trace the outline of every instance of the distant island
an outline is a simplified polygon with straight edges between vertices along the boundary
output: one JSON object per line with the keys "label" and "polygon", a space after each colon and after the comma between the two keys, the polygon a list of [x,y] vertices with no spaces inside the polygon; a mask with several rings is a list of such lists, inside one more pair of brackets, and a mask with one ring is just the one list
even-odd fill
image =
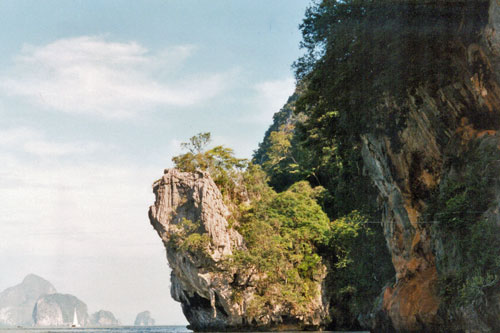
{"label": "distant island", "polygon": [[155,321],[151,316],[151,315],[150,311],[144,311],[137,314],[134,324],[136,326],[153,326],[155,325]]}
{"label": "distant island", "polygon": [[33,326],[40,327],[70,327],[74,324],[75,316],[79,327],[114,326],[121,324],[110,311],[101,310],[89,316],[86,304],[75,296],[67,294],[62,294],[58,293],[52,284],[46,280],[34,274],[28,274],[19,285],[8,288],[0,293],[0,327],[29,327]]}

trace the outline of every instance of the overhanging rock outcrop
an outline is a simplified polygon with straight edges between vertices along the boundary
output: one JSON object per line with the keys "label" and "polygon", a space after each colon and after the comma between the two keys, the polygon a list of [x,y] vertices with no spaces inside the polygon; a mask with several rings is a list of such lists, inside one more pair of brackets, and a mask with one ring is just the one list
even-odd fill
{"label": "overhanging rock outcrop", "polygon": [[[290,315],[290,310],[278,305],[263,316],[252,317],[246,310],[256,292],[254,281],[260,276],[250,274],[243,268],[235,268],[227,264],[227,259],[237,250],[245,250],[244,238],[230,225],[231,213],[225,204],[221,193],[208,173],[200,171],[190,173],[168,168],[162,177],[152,185],[156,198],[154,205],[150,207],[149,213],[150,221],[162,240],[166,248],[168,262],[172,270],[171,277],[171,294],[174,299],[181,303],[183,311],[190,324],[190,328],[199,331],[258,330],[270,330],[301,329],[307,327],[320,327],[326,315],[320,293],[315,301],[309,305],[309,315],[298,318]],[[318,290],[322,287],[318,282]]]}

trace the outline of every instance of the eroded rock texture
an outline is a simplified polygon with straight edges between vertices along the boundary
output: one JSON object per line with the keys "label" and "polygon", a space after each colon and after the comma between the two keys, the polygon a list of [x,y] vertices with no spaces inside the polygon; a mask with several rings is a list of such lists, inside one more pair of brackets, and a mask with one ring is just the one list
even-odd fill
{"label": "eroded rock texture", "polygon": [[[500,59],[500,2],[493,1],[477,1],[477,13],[464,13],[463,20],[476,20],[479,27],[479,38],[449,40],[455,45],[453,59],[459,75],[452,83],[442,87],[424,86],[411,92],[406,104],[407,110],[403,126],[391,136],[381,132],[364,135],[363,156],[366,168],[380,192],[384,208],[383,227],[397,275],[396,283],[385,290],[378,319],[373,325],[378,328],[391,327],[399,331],[439,330],[444,331],[462,330],[499,331],[500,305],[498,288],[484,290],[488,300],[488,306],[465,306],[456,311],[451,311],[443,302],[437,281],[441,277],[455,272],[460,264],[460,254],[450,238],[432,224],[440,222],[436,213],[430,221],[425,213],[444,182],[465,177],[457,166],[460,162],[464,165],[473,163],[483,156],[494,155],[493,160],[500,158],[498,150],[500,146],[500,91],[499,87]],[[497,175],[488,185],[496,194],[481,214],[481,218],[499,226],[500,189]],[[401,112],[402,106],[388,98],[384,107]]]}
{"label": "eroded rock texture", "polygon": [[[240,329],[248,330],[257,329],[298,329],[306,327],[319,327],[324,319],[325,313],[320,291],[316,300],[309,305],[310,309],[308,316],[297,318],[290,316],[290,311],[284,307],[276,306],[264,316],[254,317],[247,313],[246,308],[251,301],[255,292],[254,280],[260,277],[224,265],[224,261],[237,249],[245,250],[243,237],[228,224],[231,213],[224,203],[221,193],[207,172],[184,173],[174,169],[166,169],[162,178],[154,183],[153,187],[156,198],[155,204],[150,207],[149,215],[151,223],[161,238],[167,250],[167,259],[172,270],[171,279],[171,294],[174,299],[181,302],[183,311],[193,330],[205,330],[220,331]],[[237,298],[234,293],[236,288],[239,292]],[[321,291],[320,283],[317,288]]]}

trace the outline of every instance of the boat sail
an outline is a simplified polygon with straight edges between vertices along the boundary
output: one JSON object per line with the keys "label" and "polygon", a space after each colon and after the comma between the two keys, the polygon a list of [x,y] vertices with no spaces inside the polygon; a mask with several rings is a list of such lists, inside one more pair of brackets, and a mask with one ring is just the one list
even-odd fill
{"label": "boat sail", "polygon": [[73,320],[72,327],[80,327],[79,322],[78,324],[78,319],[77,315],[76,308],[74,310],[74,315]]}

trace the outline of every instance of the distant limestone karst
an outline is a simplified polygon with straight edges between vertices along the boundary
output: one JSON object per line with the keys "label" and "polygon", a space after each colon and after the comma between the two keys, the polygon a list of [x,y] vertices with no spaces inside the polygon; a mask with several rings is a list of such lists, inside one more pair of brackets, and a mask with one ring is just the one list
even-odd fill
{"label": "distant limestone karst", "polygon": [[116,318],[112,312],[104,310],[101,310],[97,312],[92,314],[90,318],[90,325],[93,326],[103,326],[107,327],[112,326],[116,326],[120,325],[120,321],[116,319]]}
{"label": "distant limestone karst", "polygon": [[56,293],[56,290],[52,284],[39,276],[32,274],[28,274],[20,284],[6,289],[0,293],[0,326],[32,326],[34,323],[32,316],[34,305],[41,296],[48,295]]}
{"label": "distant limestone karst", "polygon": [[[96,312],[89,316],[87,306],[83,301],[72,295],[58,293],[54,286],[46,280],[34,274],[28,274],[20,284],[8,288],[0,293],[0,328],[17,327],[15,326],[30,327],[34,326],[41,327],[70,327],[77,321],[77,326],[85,327],[86,326],[104,327],[117,326],[122,325],[112,312],[104,310]],[[155,321],[150,318],[149,311],[146,315],[142,314],[143,321],[148,325],[153,325]]]}
{"label": "distant limestone karst", "polygon": [[150,311],[144,311],[137,314],[134,325],[137,326],[151,326],[155,325],[155,321],[152,317],[151,319],[151,315]]}
{"label": "distant limestone karst", "polygon": [[35,326],[48,326],[52,327],[63,326],[71,326],[73,322],[75,309],[76,309],[77,319],[79,326],[88,326],[90,322],[86,304],[73,295],[65,294],[52,294],[40,297],[36,303],[33,312],[33,319]]}

